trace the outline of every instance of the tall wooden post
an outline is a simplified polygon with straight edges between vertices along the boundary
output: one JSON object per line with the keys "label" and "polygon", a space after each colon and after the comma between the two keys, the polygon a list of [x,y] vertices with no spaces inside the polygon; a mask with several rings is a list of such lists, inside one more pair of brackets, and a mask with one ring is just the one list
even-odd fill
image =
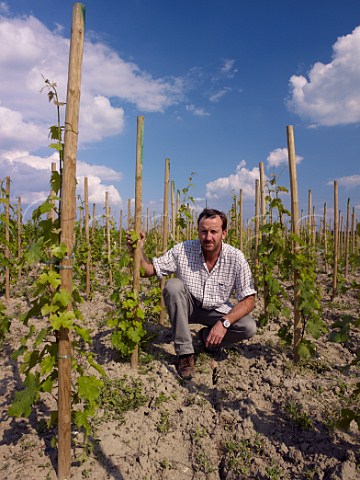
{"label": "tall wooden post", "polygon": [[339,221],[338,198],[338,182],[334,180],[334,215],[333,238],[333,276],[332,295],[332,299],[334,299],[336,295],[337,291],[337,284],[338,264],[339,242]]}
{"label": "tall wooden post", "polygon": [[244,190],[240,189],[239,194],[239,248],[242,252],[243,248],[243,191]]}
{"label": "tall wooden post", "polygon": [[[78,135],[78,124],[80,101],[81,74],[83,50],[85,6],[79,3],[74,3],[73,11],[69,62],[65,124],[64,147],[64,161],[61,206],[61,242],[65,244],[67,249],[67,255],[62,261],[60,266],[61,280],[61,286],[71,294],[72,290],[74,231],[76,215],[76,199],[75,195],[76,177],[76,162]],[[71,430],[71,346],[68,329],[61,327],[58,336],[58,476],[59,480],[67,480],[70,476]],[[68,305],[70,311],[72,306]]]}
{"label": "tall wooden post", "polygon": [[21,198],[19,195],[18,199],[17,210],[17,257],[19,261],[21,257]]}
{"label": "tall wooden post", "polygon": [[91,253],[90,239],[89,224],[89,211],[88,188],[88,177],[84,177],[84,191],[85,213],[85,240],[87,253],[86,266],[86,286],[85,293],[87,301],[90,297],[90,275]]}
{"label": "tall wooden post", "polygon": [[112,276],[111,255],[111,241],[110,220],[110,214],[109,197],[109,193],[105,191],[105,201],[106,223],[106,232],[107,248],[107,252],[109,271],[109,283],[110,287],[112,286],[113,282]]}
{"label": "tall wooden post", "polygon": [[[287,133],[288,155],[289,165],[291,196],[292,229],[292,232],[298,237],[300,232],[299,225],[299,212],[298,191],[296,167],[296,159],[294,135],[293,126],[287,126]],[[302,332],[302,328],[299,307],[300,292],[299,283],[299,273],[295,267],[294,272],[294,330],[293,349],[295,361],[299,361],[299,347],[301,342]],[[299,243],[295,240],[293,243],[293,250],[296,255],[299,251]]]}
{"label": "tall wooden post", "polygon": [[[166,157],[165,162],[165,167],[164,190],[163,210],[162,233],[162,254],[165,254],[167,250],[169,218],[169,210],[168,205],[170,173],[170,159]],[[163,325],[165,324],[165,305],[164,300],[162,295],[161,298],[160,324]],[[161,278],[161,292],[165,285],[165,278]]]}
{"label": "tall wooden post", "polygon": [[175,182],[173,181],[171,181],[171,230],[172,240],[175,241],[176,227],[176,219],[175,200]]}
{"label": "tall wooden post", "polygon": [[[137,121],[136,157],[135,182],[135,223],[134,227],[136,235],[140,235],[142,224],[142,181],[143,159],[144,122],[144,116],[138,116]],[[135,294],[138,294],[140,290],[140,269],[141,261],[139,248],[134,249],[134,261],[133,284],[133,289]],[[131,355],[131,368],[138,368],[138,346],[137,344],[134,351]]]}
{"label": "tall wooden post", "polygon": [[131,200],[129,197],[127,207],[127,229],[129,230],[131,229],[133,225],[132,226],[131,209]]}
{"label": "tall wooden post", "polygon": [[307,230],[307,242],[309,246],[312,242],[312,191],[310,190],[308,190],[308,203]]}
{"label": "tall wooden post", "polygon": [[348,279],[349,263],[349,256],[350,236],[350,198],[348,198],[347,205],[346,227],[345,234],[345,277],[346,281]]}
{"label": "tall wooden post", "polygon": [[94,239],[96,226],[96,205],[97,204],[93,203],[92,216],[92,225],[91,234],[92,240]]}
{"label": "tall wooden post", "polygon": [[323,216],[323,232],[324,252],[324,257],[325,269],[325,273],[328,274],[328,264],[327,255],[328,251],[327,246],[327,218],[326,220],[327,212],[327,205],[325,201],[324,205]]}
{"label": "tall wooden post", "polygon": [[120,209],[119,222],[119,251],[121,251],[122,245],[123,227],[123,213],[122,209]]}
{"label": "tall wooden post", "polygon": [[5,216],[6,220],[5,225],[5,258],[7,262],[5,270],[5,297],[7,303],[10,299],[10,270],[9,266],[10,258],[10,251],[9,247],[10,237],[10,227],[9,229],[10,221],[10,178],[8,175],[6,178],[5,196],[6,194],[5,212]]}
{"label": "tall wooden post", "polygon": [[254,241],[255,239],[254,248],[254,285],[256,290],[258,285],[259,269],[259,258],[258,254],[259,236],[259,232],[260,202],[260,198],[259,179],[255,179],[255,224]]}

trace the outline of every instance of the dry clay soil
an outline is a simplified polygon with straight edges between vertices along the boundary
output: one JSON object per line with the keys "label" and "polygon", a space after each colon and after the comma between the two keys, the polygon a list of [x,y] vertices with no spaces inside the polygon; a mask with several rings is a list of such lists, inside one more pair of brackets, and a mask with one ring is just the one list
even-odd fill
{"label": "dry clay soil", "polygon": [[[121,379],[134,390],[141,391],[142,405],[121,415],[113,411],[111,403],[103,403],[94,420],[96,442],[94,450],[82,463],[79,459],[82,450],[75,444],[82,434],[73,430],[71,479],[122,479],[129,480],[172,479],[176,480],[203,479],[336,479],[351,480],[360,479],[360,433],[354,421],[348,432],[341,432],[334,427],[339,409],[354,405],[351,394],[359,377],[359,367],[351,364],[359,347],[360,331],[353,329],[347,342],[343,344],[328,342],[328,334],[317,340],[317,358],[306,365],[294,364],[290,350],[280,346],[278,334],[279,323],[275,322],[259,331],[255,337],[214,357],[204,353],[197,334],[199,326],[192,327],[196,352],[196,373],[192,380],[184,381],[177,376],[170,329],[150,320],[146,323],[151,339],[140,356],[139,370],[131,369],[128,361],[119,361],[116,351],[112,348],[105,319],[113,307],[108,294],[98,294],[81,306],[87,325],[91,327],[94,342],[92,347],[113,385]],[[56,409],[56,397],[42,397],[37,408],[28,419],[14,419],[6,413],[15,391],[23,387],[18,364],[11,357],[26,329],[16,319],[21,311],[28,309],[25,299],[19,295],[11,300],[7,311],[14,317],[11,333],[3,345],[0,357],[0,415],[0,479],[56,479],[57,452],[50,442],[53,433],[44,428],[50,409]],[[332,302],[324,287],[323,303],[324,318],[329,326],[342,315],[348,314],[359,319],[359,302],[353,290],[339,296]],[[119,398],[123,393],[120,387],[112,390],[114,397]],[[254,315],[259,316],[261,305],[259,300]],[[34,325],[43,320],[34,318]]]}

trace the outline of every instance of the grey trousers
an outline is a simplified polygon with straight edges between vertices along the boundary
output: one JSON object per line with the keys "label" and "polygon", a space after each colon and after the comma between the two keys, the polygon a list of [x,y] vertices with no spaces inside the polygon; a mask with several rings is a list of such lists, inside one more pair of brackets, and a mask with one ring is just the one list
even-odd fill
{"label": "grey trousers", "polygon": [[[207,310],[200,307],[185,285],[181,280],[174,278],[168,280],[164,287],[163,294],[164,300],[172,327],[175,350],[176,355],[181,355],[194,353],[191,334],[189,324],[197,323],[211,327],[225,315],[215,310]],[[245,315],[229,328],[220,346],[229,346],[240,341],[251,338],[255,335],[257,329],[255,319],[250,315]]]}

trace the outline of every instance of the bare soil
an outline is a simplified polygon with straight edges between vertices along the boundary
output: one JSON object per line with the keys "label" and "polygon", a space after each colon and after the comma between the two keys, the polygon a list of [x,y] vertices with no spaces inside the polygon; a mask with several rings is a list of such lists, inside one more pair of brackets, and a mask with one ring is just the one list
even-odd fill
{"label": "bare soil", "polygon": [[[140,357],[139,370],[131,369],[128,361],[120,361],[111,345],[105,320],[107,312],[113,308],[106,293],[96,293],[92,301],[85,302],[81,307],[88,325],[92,328],[95,353],[114,387],[120,378],[127,385],[140,405],[124,413],[113,411],[108,398],[97,413],[94,422],[96,443],[94,450],[83,462],[79,460],[82,450],[76,445],[82,434],[73,430],[74,446],[71,479],[179,480],[300,479],[334,479],[353,480],[360,479],[360,433],[354,421],[348,432],[342,432],[334,427],[340,409],[348,406],[355,408],[351,395],[359,378],[359,367],[351,364],[359,350],[360,330],[353,329],[346,344],[330,343],[326,334],[317,342],[317,358],[306,364],[294,364],[290,350],[280,346],[278,332],[280,322],[275,322],[259,331],[254,338],[214,357],[204,353],[197,335],[200,326],[193,326],[194,342],[196,349],[196,374],[192,380],[184,381],[177,376],[170,328],[161,326],[150,319],[147,324],[150,339]],[[13,318],[12,330],[0,353],[0,479],[55,479],[57,464],[56,450],[50,444],[52,434],[45,426],[50,410],[56,408],[56,398],[44,396],[28,419],[12,419],[7,412],[15,391],[23,387],[18,364],[10,356],[18,346],[24,327],[16,319],[27,307],[24,297],[20,295],[11,300],[8,309]],[[355,292],[351,290],[332,301],[324,288],[323,303],[325,320],[329,326],[342,315],[348,314],[359,318],[359,302]],[[120,386],[113,391],[113,400],[125,394]],[[260,314],[261,304],[259,300],[254,316]]]}

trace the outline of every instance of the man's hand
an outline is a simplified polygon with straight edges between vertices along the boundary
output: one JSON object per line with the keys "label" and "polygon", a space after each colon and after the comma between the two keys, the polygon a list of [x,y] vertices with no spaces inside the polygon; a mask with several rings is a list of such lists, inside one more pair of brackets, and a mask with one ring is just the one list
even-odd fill
{"label": "man's hand", "polygon": [[205,343],[206,348],[213,347],[220,345],[227,331],[227,330],[223,325],[221,320],[219,320],[211,329]]}
{"label": "man's hand", "polygon": [[145,235],[142,231],[139,236],[134,230],[131,230],[126,232],[126,238],[127,246],[133,250],[137,248],[143,248],[143,246],[145,239]]}
{"label": "man's hand", "polygon": [[156,274],[155,269],[152,262],[147,259],[144,254],[143,248],[145,240],[145,233],[141,232],[138,236],[134,230],[126,231],[126,242],[128,247],[132,254],[134,254],[134,251],[138,249],[140,256],[141,276],[147,277],[152,276]]}

